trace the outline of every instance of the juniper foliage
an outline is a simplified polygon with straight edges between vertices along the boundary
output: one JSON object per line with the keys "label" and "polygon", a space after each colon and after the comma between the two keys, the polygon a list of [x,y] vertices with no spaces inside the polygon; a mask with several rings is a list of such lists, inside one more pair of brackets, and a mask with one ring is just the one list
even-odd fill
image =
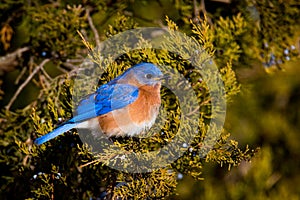
{"label": "juniper foliage", "polygon": [[[120,148],[127,151],[146,152],[157,149],[172,140],[180,126],[189,130],[189,123],[179,124],[180,109],[177,100],[167,89],[163,88],[162,95],[164,108],[160,114],[166,117],[162,130],[156,130],[153,136],[139,140],[132,138],[113,138],[114,144],[119,148],[113,148],[108,151],[109,158],[102,155],[95,156],[89,146],[82,143],[76,130],[68,131],[63,135],[40,146],[32,145],[32,140],[50,131],[63,121],[71,117],[74,106],[72,102],[79,100],[70,98],[74,96],[75,73],[87,54],[94,66],[101,69],[102,64],[101,53],[94,49],[98,38],[102,41],[109,39],[121,32],[146,25],[160,25],[172,31],[182,31],[201,44],[206,53],[204,57],[196,55],[193,60],[200,63],[213,58],[224,82],[225,90],[224,98],[231,103],[242,97],[238,96],[240,91],[247,93],[247,89],[240,87],[243,80],[250,80],[258,76],[269,76],[267,72],[279,73],[279,69],[286,69],[288,61],[297,59],[298,51],[295,40],[299,22],[299,2],[295,0],[284,1],[266,0],[260,1],[252,0],[238,1],[228,5],[231,9],[224,9],[225,4],[212,6],[212,1],[208,1],[207,8],[200,13],[195,12],[195,1],[188,0],[148,1],[86,1],[76,4],[72,1],[43,3],[22,0],[16,1],[4,0],[0,5],[1,33],[0,54],[4,55],[20,47],[29,46],[30,50],[18,58],[17,65],[12,65],[3,72],[16,71],[26,74],[19,77],[23,82],[39,65],[44,58],[51,60],[31,79],[32,85],[39,90],[32,102],[19,100],[13,108],[1,110],[0,126],[1,150],[0,158],[1,174],[1,199],[98,199],[158,199],[167,198],[179,192],[182,187],[179,174],[201,181],[202,197],[211,198],[213,188],[220,192],[212,194],[217,198],[224,197],[239,199],[245,197],[253,184],[262,198],[268,197],[267,193],[286,197],[287,186],[279,185],[280,190],[277,194],[272,188],[274,184],[271,180],[279,180],[276,171],[282,170],[279,166],[271,167],[275,155],[271,155],[269,146],[276,146],[274,142],[263,148],[263,152],[255,167],[237,184],[233,181],[225,182],[223,186],[214,187],[216,180],[204,174],[210,166],[224,166],[230,170],[239,170],[240,164],[250,160],[258,150],[248,146],[246,141],[241,147],[235,138],[229,136],[233,126],[239,126],[240,121],[231,115],[234,125],[226,125],[228,129],[222,129],[221,135],[217,134],[217,129],[212,129],[215,134],[207,135],[207,131],[211,121],[211,95],[205,79],[196,71],[192,70],[189,58],[166,51],[154,49],[141,37],[138,43],[149,47],[124,53],[109,66],[92,89],[113,79],[129,67],[142,61],[158,63],[172,67],[188,78],[197,97],[196,102],[201,105],[200,115],[197,119],[198,132],[189,146],[184,146],[186,152],[178,159],[165,167],[146,173],[129,173],[115,170],[107,166],[105,162],[117,154]],[[267,118],[266,126],[255,119],[252,125],[257,125],[272,136],[277,133],[278,138],[284,141],[289,152],[297,152],[297,145],[290,141],[295,141],[294,127],[287,121],[281,126],[282,119],[277,115],[280,133],[290,133],[282,139],[277,131],[264,128],[274,124],[271,117]],[[296,91],[297,79],[293,79],[287,90],[282,89],[280,94],[290,95],[291,99],[298,97]],[[288,106],[281,107],[276,103],[278,87],[274,86],[274,91],[265,96],[275,96],[274,106],[286,112],[290,111]],[[255,99],[239,106],[264,105],[267,102],[256,102]],[[144,17],[142,12],[155,7],[156,11]],[[8,103],[6,96],[11,91],[5,89],[0,94]],[[203,157],[201,153],[206,145],[211,150]],[[295,114],[290,116],[292,121],[297,122],[299,116]],[[204,143],[206,137],[211,137],[209,141],[218,141],[215,143]],[[182,41],[174,35],[174,40],[182,45]],[[97,28],[99,38],[96,37],[93,25]],[[230,189],[230,184],[238,185],[235,189]],[[244,184],[248,184],[248,190],[244,191]],[[253,129],[243,129],[248,134]],[[191,101],[183,99],[187,105]],[[266,184],[263,179],[271,179]],[[253,146],[259,145],[256,139]],[[188,42],[184,48],[190,48]],[[163,9],[170,6],[174,9]],[[183,51],[179,45],[178,51]],[[88,85],[92,83],[82,82]]]}

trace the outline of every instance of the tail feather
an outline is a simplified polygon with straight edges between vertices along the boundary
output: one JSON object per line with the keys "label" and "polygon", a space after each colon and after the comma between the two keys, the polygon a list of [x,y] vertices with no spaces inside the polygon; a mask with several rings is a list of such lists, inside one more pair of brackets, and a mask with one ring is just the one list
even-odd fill
{"label": "tail feather", "polygon": [[38,138],[34,141],[35,144],[40,145],[58,136],[59,135],[60,135],[69,130],[76,127],[77,123],[65,123],[47,134],[42,136]]}

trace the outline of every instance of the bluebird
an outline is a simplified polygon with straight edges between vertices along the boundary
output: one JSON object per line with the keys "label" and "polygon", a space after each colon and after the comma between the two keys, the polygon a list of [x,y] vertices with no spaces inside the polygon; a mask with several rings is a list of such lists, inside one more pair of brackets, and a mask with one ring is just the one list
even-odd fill
{"label": "bluebird", "polygon": [[91,130],[94,136],[98,134],[101,129],[101,133],[109,137],[114,136],[134,136],[139,134],[148,129],[153,125],[158,114],[161,101],[160,94],[161,82],[164,77],[160,69],[152,63],[141,63],[132,67],[116,78],[105,84],[100,86],[95,92],[84,97],[79,103],[75,111],[75,116],[62,124],[52,131],[47,134],[36,139],[35,142],[38,145],[42,144],[56,137],[73,128],[87,128]]}

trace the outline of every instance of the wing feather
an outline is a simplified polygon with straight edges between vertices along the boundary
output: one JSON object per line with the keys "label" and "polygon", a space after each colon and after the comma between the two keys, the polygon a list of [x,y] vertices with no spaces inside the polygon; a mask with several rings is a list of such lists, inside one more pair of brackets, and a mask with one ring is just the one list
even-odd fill
{"label": "wing feather", "polygon": [[87,96],[82,100],[80,102],[76,110],[76,115],[68,122],[79,122],[105,114],[113,110],[119,109],[124,107],[132,103],[137,99],[138,95],[138,88],[132,85],[126,84],[105,84],[98,88],[96,92]]}

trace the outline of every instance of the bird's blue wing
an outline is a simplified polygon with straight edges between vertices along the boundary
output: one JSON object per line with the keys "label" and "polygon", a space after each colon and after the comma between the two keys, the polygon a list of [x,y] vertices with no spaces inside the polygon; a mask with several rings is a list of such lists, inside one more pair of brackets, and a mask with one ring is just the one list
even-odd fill
{"label": "bird's blue wing", "polygon": [[132,103],[137,99],[138,95],[138,88],[132,85],[126,84],[105,84],[98,88],[96,92],[88,96],[81,101],[78,106],[76,110],[76,115],[68,122],[79,122],[105,114],[113,110],[119,109],[124,107]]}
{"label": "bird's blue wing", "polygon": [[61,134],[62,134],[67,131],[73,128],[78,124],[74,123],[69,123],[67,122],[63,124],[47,134],[42,136],[38,138],[34,141],[36,143],[34,144],[40,145],[52,139]]}
{"label": "bird's blue wing", "polygon": [[89,95],[82,100],[79,104],[76,110],[77,114],[72,118],[55,129],[49,133],[36,139],[35,142],[38,145],[42,144],[67,131],[71,129],[76,127],[78,123],[107,113],[113,110],[119,109],[124,107],[132,103],[137,99],[138,95],[138,88],[134,86],[126,84],[105,84],[99,88],[95,93]]}

